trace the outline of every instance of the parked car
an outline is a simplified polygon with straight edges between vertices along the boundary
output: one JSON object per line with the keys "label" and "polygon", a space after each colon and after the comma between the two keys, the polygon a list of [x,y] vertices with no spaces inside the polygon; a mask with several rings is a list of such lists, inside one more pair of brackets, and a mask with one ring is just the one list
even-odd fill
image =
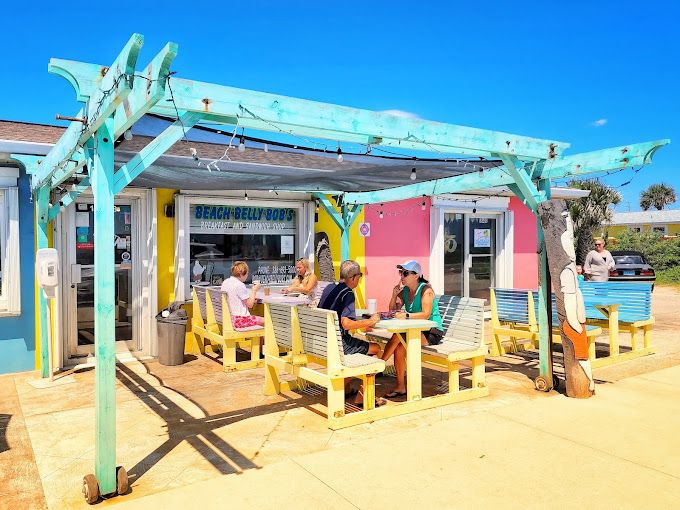
{"label": "parked car", "polygon": [[613,251],[612,254],[615,264],[615,269],[610,270],[609,281],[642,282],[654,284],[656,278],[654,270],[644,257],[642,253],[635,251]]}

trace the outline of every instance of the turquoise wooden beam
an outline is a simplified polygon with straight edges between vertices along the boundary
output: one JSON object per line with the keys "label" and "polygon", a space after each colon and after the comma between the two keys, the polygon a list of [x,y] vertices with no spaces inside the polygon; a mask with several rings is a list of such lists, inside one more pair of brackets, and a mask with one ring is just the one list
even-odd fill
{"label": "turquoise wooden beam", "polygon": [[344,226],[341,215],[332,204],[328,199],[326,195],[320,193],[316,193],[312,195],[319,201],[319,203],[328,214],[339,229],[342,230]]}
{"label": "turquoise wooden beam", "polygon": [[[173,99],[167,90],[165,100],[158,103],[151,111],[164,115],[174,115],[174,109],[207,113],[211,122],[233,123],[237,118],[239,126],[275,132],[283,131],[294,135],[340,141],[354,141],[361,143],[452,154],[509,154],[525,159],[552,159],[560,156],[570,144],[551,140],[544,140],[501,132],[396,116],[388,114],[271,94],[176,78],[172,78]],[[101,65],[52,60],[53,64],[78,83],[78,90],[81,95],[87,95],[86,88],[93,83],[94,78],[101,69]]]}
{"label": "turquoise wooden beam", "polygon": [[48,217],[50,221],[57,217],[60,212],[71,204],[84,192],[90,187],[90,180],[89,176],[82,179],[78,184],[74,185],[74,188],[66,193],[59,201],[50,208]]}
{"label": "turquoise wooden beam", "polygon": [[[537,218],[537,237],[539,281],[538,296],[539,347],[539,375],[543,376],[548,383],[552,385],[553,375],[552,370],[553,366],[552,353],[552,313],[551,282],[546,249],[544,233],[540,218]],[[543,179],[538,182],[538,189],[543,192],[545,199],[550,199],[550,179]]]}
{"label": "turquoise wooden beam", "polygon": [[521,195],[518,195],[532,212],[537,213],[538,209],[538,203],[540,200],[540,195],[537,189],[524,169],[524,164],[516,158],[508,156],[500,156],[503,162],[507,172],[512,176],[515,182],[512,189],[520,191]]}
{"label": "turquoise wooden beam", "polygon": [[184,112],[180,114],[180,118],[168,127],[115,173],[114,182],[114,194],[118,194],[122,190],[146,169],[150,166],[171,147],[184,136],[185,130],[189,129],[199,121],[202,117],[202,113],[190,112]]}
{"label": "turquoise wooden beam", "polygon": [[[38,186],[48,183],[55,186],[69,177],[72,172],[64,171],[64,166],[69,162],[76,151],[83,147],[85,143],[116,110],[131,92],[136,61],[143,42],[143,36],[135,33],[130,39],[114,62],[108,69],[97,89],[90,97],[87,103],[76,116],[84,122],[72,122],[49,153],[41,163],[37,181]],[[55,181],[52,177],[57,171],[59,176]],[[108,132],[113,137],[113,130]]]}
{"label": "turquoise wooden beam", "polygon": [[[48,344],[49,339],[48,330],[51,326],[48,322],[48,314],[47,312],[48,302],[41,289],[38,289],[39,332],[41,371],[41,378],[49,378],[49,354],[50,350]],[[37,227],[36,230],[36,249],[48,248],[48,213],[50,190],[48,187],[36,188],[35,213]]]}
{"label": "turquoise wooden beam", "polygon": [[[369,192],[351,192],[345,194],[345,199],[348,203],[359,204],[381,203],[448,193],[457,193],[494,187],[506,186],[516,183],[505,167],[501,166],[477,172],[473,172],[457,176]],[[650,163],[653,156],[657,149],[669,143],[671,140],[663,140],[634,144],[624,147],[627,151],[624,155],[622,147],[601,150],[594,153],[585,153],[546,163],[540,175],[540,179],[554,179],[588,174],[641,165]]]}
{"label": "turquoise wooden beam", "polygon": [[115,396],[116,374],[115,321],[114,236],[114,158],[113,119],[109,119],[97,130],[95,143],[90,143],[88,147],[88,165],[94,198],[94,227],[95,245],[94,249],[95,353],[96,357],[95,390],[96,439],[95,444],[95,475],[99,484],[101,494],[110,494],[116,492],[116,403]]}

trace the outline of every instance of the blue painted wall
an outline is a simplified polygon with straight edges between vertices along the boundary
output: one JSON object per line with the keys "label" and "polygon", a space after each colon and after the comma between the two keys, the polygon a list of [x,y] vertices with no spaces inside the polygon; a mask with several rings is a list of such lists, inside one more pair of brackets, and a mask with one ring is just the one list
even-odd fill
{"label": "blue painted wall", "polygon": [[0,317],[0,374],[30,370],[35,370],[35,297],[34,274],[34,212],[30,188],[29,178],[22,167],[19,179],[19,206],[20,238],[21,276],[21,315],[16,317]]}

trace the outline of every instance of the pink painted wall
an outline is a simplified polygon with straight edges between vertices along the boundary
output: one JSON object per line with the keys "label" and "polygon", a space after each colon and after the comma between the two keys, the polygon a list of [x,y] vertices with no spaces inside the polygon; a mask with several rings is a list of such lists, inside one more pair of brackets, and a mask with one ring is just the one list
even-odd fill
{"label": "pink painted wall", "polygon": [[429,275],[430,237],[430,198],[426,202],[425,211],[421,210],[422,198],[384,204],[382,208],[384,214],[383,219],[379,218],[380,204],[365,206],[365,221],[369,223],[371,228],[370,236],[365,239],[365,280],[366,298],[377,298],[379,309],[386,311],[393,286],[399,282],[396,265],[410,259],[416,259],[420,264],[427,279]]}
{"label": "pink painted wall", "polygon": [[537,227],[536,218],[532,212],[516,197],[510,198],[509,210],[514,211],[514,245],[513,278],[515,288],[537,288],[538,284],[537,235]]}

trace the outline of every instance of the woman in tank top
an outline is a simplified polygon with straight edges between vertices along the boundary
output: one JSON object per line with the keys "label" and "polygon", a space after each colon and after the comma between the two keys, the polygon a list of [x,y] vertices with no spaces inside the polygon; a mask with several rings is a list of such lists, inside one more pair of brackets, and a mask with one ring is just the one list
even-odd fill
{"label": "woman in tank top", "polygon": [[[421,345],[435,345],[441,343],[443,335],[442,322],[439,312],[437,299],[432,288],[423,276],[420,264],[413,259],[397,266],[400,278],[399,282],[393,289],[390,304],[390,310],[405,310],[395,313],[395,319],[427,319],[437,323],[438,327],[422,333],[421,338]],[[406,350],[398,334],[394,334],[388,342],[381,358],[386,361],[393,354],[397,381],[394,389],[384,396],[391,398],[406,395],[405,377],[406,359]]]}

